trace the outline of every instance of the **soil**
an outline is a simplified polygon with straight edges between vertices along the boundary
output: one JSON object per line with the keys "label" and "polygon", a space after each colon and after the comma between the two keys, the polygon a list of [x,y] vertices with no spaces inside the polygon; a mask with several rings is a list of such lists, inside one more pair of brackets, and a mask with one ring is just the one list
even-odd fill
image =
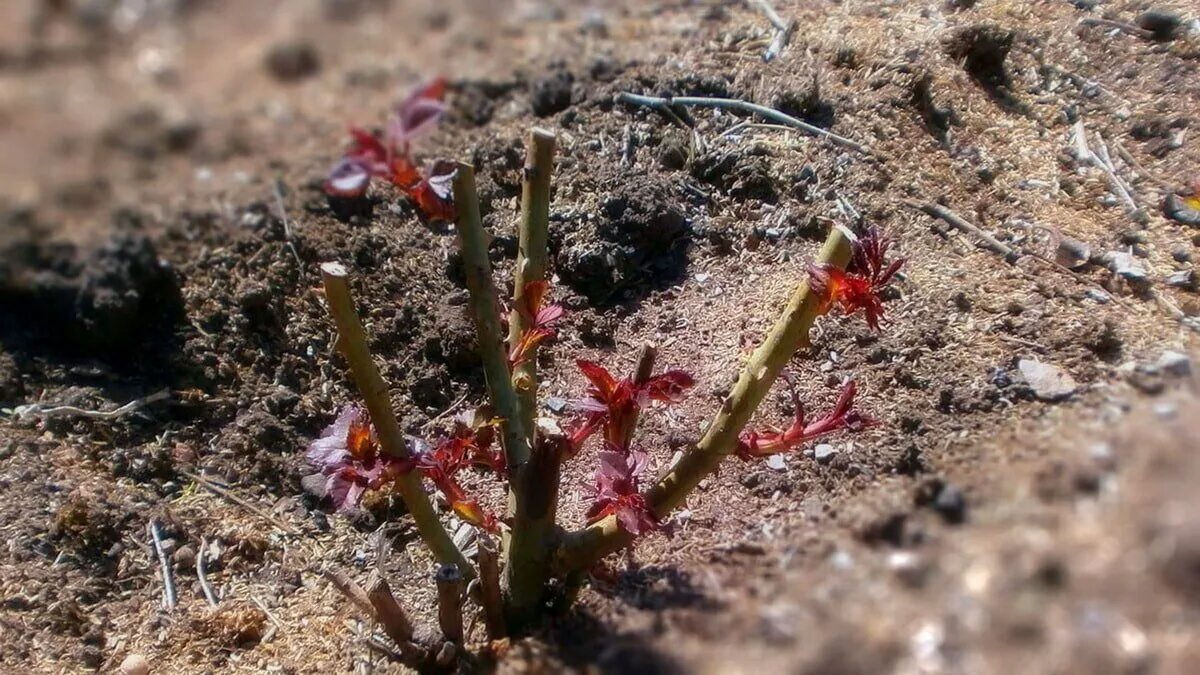
{"label": "soil", "polygon": [[[382,498],[356,514],[338,514],[304,488],[303,448],[354,395],[321,297],[317,263],[339,259],[355,272],[353,288],[404,429],[427,438],[445,427],[446,412],[482,401],[483,388],[452,231],[423,222],[403,198],[383,187],[362,204],[330,203],[320,186],[351,125],[378,126],[401,91],[426,75],[448,76],[450,112],[420,154],[474,161],[497,280],[511,279],[525,135],[536,124],[559,134],[551,230],[553,297],[569,310],[557,340],[540,359],[549,410],[583,391],[576,357],[629,372],[642,342],[658,344],[661,366],[687,368],[700,382],[684,404],[646,414],[638,434],[659,469],[697,438],[833,225],[858,220],[883,227],[906,262],[877,334],[856,318],[825,317],[791,367],[810,408],[824,410],[850,376],[879,427],[768,464],[731,461],[703,484],[665,528],[595,571],[576,602],[485,666],[505,672],[1195,672],[1200,665],[1200,404],[1196,399],[1200,302],[1193,282],[1200,230],[1174,214],[1199,164],[1200,25],[1186,1],[775,2],[799,27],[777,60],[761,59],[774,31],[753,4],[702,0],[606,3],[160,0],[150,2],[21,0],[0,6],[0,408],[0,534],[0,671],[113,672],[130,654],[145,657],[153,672],[402,672],[367,643],[372,630],[316,570],[336,563],[361,580],[379,564],[419,624],[435,625],[432,564],[398,505]],[[729,112],[694,108],[672,117],[614,102],[618,93],[730,97],[769,105],[872,148],[872,157]],[[1141,211],[1129,214],[1100,171],[1080,166],[1072,152],[1075,121],[1104,138]],[[1013,264],[903,202],[939,202],[1025,254]],[[560,520],[583,523],[591,452],[565,466]],[[1077,385],[1050,398],[1022,375],[1021,360],[1047,363]],[[1057,267],[1050,231],[1089,245],[1092,262]],[[164,610],[162,573],[147,530],[157,523],[180,603]],[[793,412],[781,387],[760,409],[755,425],[783,424]],[[194,568],[200,554],[221,602],[209,608]],[[503,499],[496,481],[480,475],[469,486],[495,507]],[[80,416],[54,407],[107,411],[166,391],[125,414]],[[1113,273],[1107,253],[1126,253],[1138,270]],[[1079,23],[1085,17],[1122,21],[1142,31]],[[481,622],[469,621],[472,645],[483,647]]]}

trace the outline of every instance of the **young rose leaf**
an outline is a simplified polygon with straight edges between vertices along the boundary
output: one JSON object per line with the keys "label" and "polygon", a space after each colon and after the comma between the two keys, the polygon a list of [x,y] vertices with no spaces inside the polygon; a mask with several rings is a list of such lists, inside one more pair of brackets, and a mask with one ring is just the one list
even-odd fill
{"label": "young rose leaf", "polygon": [[513,368],[529,359],[539,345],[556,334],[554,326],[565,312],[559,305],[543,306],[550,282],[542,280],[526,283],[517,307],[518,311],[526,321],[526,327],[521,333],[509,353],[509,366]]}
{"label": "young rose leaf", "polygon": [[590,524],[610,515],[614,515],[622,529],[636,536],[657,528],[658,523],[639,491],[640,477],[648,466],[648,455],[634,448],[626,451],[609,444],[606,450],[599,453],[600,465],[594,475],[594,483],[587,489],[594,501],[587,513]]}
{"label": "young rose leaf", "polygon": [[446,82],[444,78],[436,78],[417,86],[397,105],[388,124],[388,139],[395,148],[407,154],[413,141],[431,132],[435,127],[447,108],[443,101],[446,90]]}
{"label": "young rose leaf", "polygon": [[306,459],[326,477],[325,492],[339,510],[351,510],[357,506],[364,492],[369,489],[377,489],[413,469],[414,461],[383,454],[366,411],[357,406],[345,406],[333,424],[324,430],[321,436],[310,444],[306,453]]}
{"label": "young rose leaf", "polygon": [[852,244],[852,258],[847,270],[843,271],[829,265],[812,265],[808,268],[810,289],[821,298],[818,312],[825,313],[835,304],[840,304],[844,313],[848,315],[862,309],[870,329],[878,330],[884,313],[881,292],[904,263],[902,258],[888,263],[884,260],[891,242],[876,228],[872,227]]}
{"label": "young rose leaf", "polygon": [[772,429],[762,432],[751,430],[741,436],[736,452],[739,457],[745,460],[787,452],[815,439],[842,430],[856,431],[878,424],[875,420],[861,415],[853,406],[856,393],[856,384],[851,380],[844,385],[834,409],[814,422],[806,423],[804,408],[792,379],[785,374],[795,408],[795,414],[792,424],[785,430]]}
{"label": "young rose leaf", "polygon": [[571,434],[574,442],[581,444],[591,432],[600,427],[604,426],[606,442],[621,448],[628,442],[630,429],[636,421],[639,411],[652,400],[672,404],[680,401],[685,391],[695,384],[694,378],[684,371],[672,370],[650,377],[644,382],[635,384],[631,376],[617,380],[604,368],[597,363],[578,359],[577,365],[590,383],[584,399],[573,402],[574,409],[584,413],[584,419]]}

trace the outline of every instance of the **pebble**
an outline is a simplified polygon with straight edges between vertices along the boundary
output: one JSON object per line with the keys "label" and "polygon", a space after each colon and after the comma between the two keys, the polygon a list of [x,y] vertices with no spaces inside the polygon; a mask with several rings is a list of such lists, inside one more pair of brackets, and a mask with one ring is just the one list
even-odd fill
{"label": "pebble", "polygon": [[311,43],[303,41],[279,43],[270,48],[265,58],[265,66],[272,75],[280,81],[295,82],[316,74],[320,69],[320,61],[316,49]]}
{"label": "pebble", "polygon": [[938,493],[933,503],[933,507],[948,523],[959,524],[965,521],[967,505],[964,495],[960,489],[952,485],[945,485]]}
{"label": "pebble", "polygon": [[150,671],[150,667],[146,658],[139,654],[131,654],[123,660],[119,667],[119,671],[120,675],[148,675]]}
{"label": "pebble", "polygon": [[825,464],[831,461],[833,457],[837,452],[836,448],[830,444],[818,444],[813,450],[813,457],[818,463]]}
{"label": "pebble", "polygon": [[1190,375],[1192,371],[1191,361],[1189,355],[1173,350],[1168,350],[1163,352],[1157,362],[1157,368],[1166,373],[1179,377],[1186,377]]}
{"label": "pebble", "polygon": [[190,544],[185,544],[176,551],[174,555],[174,563],[178,569],[191,569],[196,563],[196,548]]}
{"label": "pebble", "polygon": [[887,557],[887,565],[902,583],[912,588],[917,588],[923,586],[928,576],[929,566],[926,560],[920,555],[910,551],[894,551]]}
{"label": "pebble", "polygon": [[768,457],[764,464],[770,469],[776,471],[785,471],[787,468],[783,455],[779,454],[775,454]]}
{"label": "pebble", "polygon": [[1068,398],[1076,392],[1078,387],[1075,381],[1070,374],[1053,365],[1028,359],[1021,359],[1018,363],[1018,368],[1036,397],[1045,401],[1060,401]]}
{"label": "pebble", "polygon": [[1135,282],[1145,281],[1148,276],[1145,267],[1128,252],[1117,251],[1113,251],[1108,254],[1110,269],[1115,273],[1128,281]]}
{"label": "pebble", "polygon": [[1197,280],[1194,270],[1189,269],[1175,272],[1170,275],[1166,278],[1165,283],[1169,286],[1177,288],[1190,289],[1195,289],[1197,286]]}

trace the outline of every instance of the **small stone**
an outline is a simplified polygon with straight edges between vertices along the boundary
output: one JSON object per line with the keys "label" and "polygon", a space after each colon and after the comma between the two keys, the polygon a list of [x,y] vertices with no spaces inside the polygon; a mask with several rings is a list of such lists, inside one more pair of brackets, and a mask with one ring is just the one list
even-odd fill
{"label": "small stone", "polygon": [[965,521],[967,505],[964,495],[960,489],[952,485],[945,485],[938,493],[932,504],[933,508],[950,524],[960,524]]}
{"label": "small stone", "polygon": [[119,667],[119,671],[120,675],[148,675],[150,671],[150,667],[146,658],[139,654],[131,654],[122,661]]}
{"label": "small stone", "polygon": [[1055,366],[1030,359],[1021,359],[1018,363],[1019,370],[1036,397],[1042,400],[1051,402],[1064,400],[1074,394],[1078,388],[1075,381],[1070,374]]}
{"label": "small stone", "polygon": [[818,444],[813,450],[813,457],[818,463],[825,464],[829,463],[837,453],[837,449],[832,444]]}
{"label": "small stone", "polygon": [[313,473],[305,476],[301,478],[301,487],[307,493],[319,499],[323,499],[327,493],[327,486],[328,478],[324,475],[320,473]]}
{"label": "small stone", "polygon": [[1099,304],[1107,304],[1110,300],[1110,296],[1103,292],[1097,289],[1088,289],[1085,293],[1086,296]]}
{"label": "small stone", "polygon": [[195,566],[196,558],[196,548],[190,544],[185,544],[176,551],[173,557],[176,568],[183,570],[190,569]]}
{"label": "small stone", "polygon": [[894,551],[887,557],[887,565],[902,583],[912,588],[918,588],[924,585],[930,571],[928,562],[919,554],[909,551]]}
{"label": "small stone", "polygon": [[1152,39],[1161,42],[1168,42],[1177,38],[1182,31],[1184,21],[1178,14],[1160,10],[1149,10],[1142,13],[1137,19],[1137,25],[1152,34]]}
{"label": "small stone", "polygon": [[1144,282],[1147,278],[1148,274],[1144,266],[1138,261],[1130,253],[1121,251],[1113,251],[1108,254],[1110,268],[1114,273],[1131,282]]}
{"label": "small stone", "polygon": [[1177,262],[1182,263],[1190,262],[1192,259],[1192,254],[1189,248],[1182,247],[1178,247],[1173,249],[1171,254],[1173,259]]}
{"label": "small stone", "polygon": [[776,471],[786,471],[787,467],[783,455],[779,454],[769,456],[764,463],[770,469]]}
{"label": "small stone", "polygon": [[1166,278],[1165,283],[1169,286],[1177,288],[1193,290],[1197,289],[1197,278],[1194,270],[1188,269],[1175,272],[1170,275]]}
{"label": "small stone", "polygon": [[564,398],[560,397],[548,397],[545,404],[547,409],[555,414],[563,412],[566,408],[569,402]]}
{"label": "small stone", "polygon": [[265,66],[272,75],[280,81],[289,82],[298,81],[313,75],[320,70],[320,61],[315,47],[307,41],[296,41],[279,43],[270,48],[265,57]]}
{"label": "small stone", "polygon": [[1179,377],[1186,377],[1190,375],[1192,371],[1191,361],[1189,355],[1176,351],[1168,350],[1163,352],[1157,362],[1157,366],[1162,372]]}

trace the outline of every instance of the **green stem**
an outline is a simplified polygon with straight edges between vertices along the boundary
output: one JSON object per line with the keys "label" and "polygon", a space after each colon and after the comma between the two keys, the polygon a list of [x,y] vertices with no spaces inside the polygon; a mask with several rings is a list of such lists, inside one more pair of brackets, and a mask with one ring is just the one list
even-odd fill
{"label": "green stem", "polygon": [[507,355],[501,333],[497,296],[488,255],[488,236],[481,223],[473,166],[460,162],[453,181],[454,196],[457,213],[457,231],[477,335],[478,351],[482,361],[488,393],[496,415],[502,420],[502,438],[509,472],[517,471],[528,461],[530,449],[520,412],[520,404],[510,378]]}
{"label": "green stem", "polygon": [[[736,449],[740,434],[794,353],[809,344],[809,331],[820,310],[820,299],[804,282],[799,285],[782,314],[764,341],[751,356],[730,395],[725,399],[703,438],[674,465],[647,493],[646,498],[656,517],[663,518],[684,502],[688,494],[706,477],[715,471],[722,461]],[[603,557],[628,545],[633,538],[619,527],[615,517],[609,517],[566,536],[556,552],[555,567],[561,574],[586,569]],[[834,229],[827,239],[818,259],[819,263],[844,268],[851,256],[851,243],[839,229]]]}
{"label": "green stem", "polygon": [[[322,274],[329,311],[338,328],[339,344],[347,360],[354,380],[366,405],[383,451],[392,456],[406,458],[409,454],[405,438],[397,422],[392,406],[388,385],[381,375],[372,357],[363,326],[355,308],[348,281],[349,274],[342,264],[330,262],[321,265]],[[396,488],[416,522],[419,533],[439,562],[456,564],[469,574],[472,568],[441,523],[417,474],[410,471],[395,482]]]}
{"label": "green stem", "polygon": [[[556,138],[551,132],[535,127],[530,135],[524,172],[522,199],[522,217],[519,228],[519,246],[514,275],[513,308],[510,314],[508,342],[510,350],[516,345],[522,333],[529,328],[527,318],[517,309],[522,306],[527,284],[545,280],[551,180]],[[532,435],[534,430],[537,406],[537,365],[535,348],[522,363],[515,367],[512,377],[520,402],[525,430]]]}
{"label": "green stem", "polygon": [[506,561],[507,601],[511,628],[517,628],[531,618],[542,598],[550,543],[546,535],[535,525],[543,515],[531,507],[531,489],[539,489],[527,477],[530,461],[530,434],[525,431],[520,402],[511,378],[504,343],[501,337],[496,291],[492,280],[486,234],[481,225],[473,167],[460,162],[454,178],[454,197],[458,214],[457,227],[467,281],[489,396],[496,415],[502,420],[501,429],[510,481],[508,512],[512,524],[503,541]]}

